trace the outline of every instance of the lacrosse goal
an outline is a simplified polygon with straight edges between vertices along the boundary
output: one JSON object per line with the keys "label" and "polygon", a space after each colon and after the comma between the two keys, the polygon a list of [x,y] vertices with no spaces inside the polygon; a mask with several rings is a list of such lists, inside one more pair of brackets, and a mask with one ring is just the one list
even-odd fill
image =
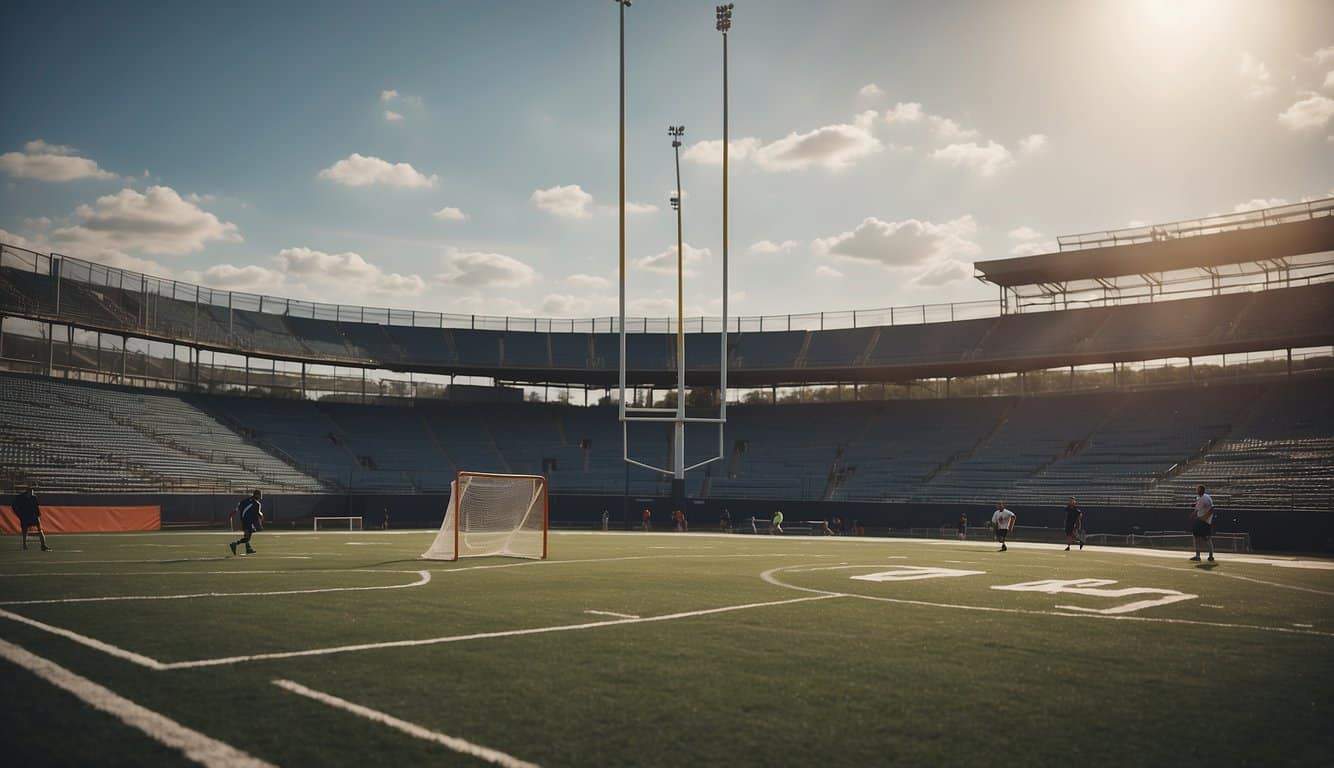
{"label": "lacrosse goal", "polygon": [[426,559],[455,560],[461,557],[502,556],[545,560],[547,551],[548,509],[547,483],[544,477],[534,475],[492,474],[460,471],[453,482],[442,525],[432,545],[421,557]]}

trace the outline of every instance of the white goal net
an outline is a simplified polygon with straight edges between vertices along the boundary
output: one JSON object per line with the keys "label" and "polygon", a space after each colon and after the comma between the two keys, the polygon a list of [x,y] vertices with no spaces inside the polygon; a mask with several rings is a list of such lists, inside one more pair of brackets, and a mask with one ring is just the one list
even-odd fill
{"label": "white goal net", "polygon": [[363,530],[363,518],[359,516],[316,516],[313,520],[313,530],[317,531],[324,530]]}
{"label": "white goal net", "polygon": [[455,560],[461,557],[497,556],[545,559],[547,546],[547,485],[544,477],[533,475],[512,475],[460,472],[451,485],[451,493],[441,528],[430,548],[421,556],[426,559]]}

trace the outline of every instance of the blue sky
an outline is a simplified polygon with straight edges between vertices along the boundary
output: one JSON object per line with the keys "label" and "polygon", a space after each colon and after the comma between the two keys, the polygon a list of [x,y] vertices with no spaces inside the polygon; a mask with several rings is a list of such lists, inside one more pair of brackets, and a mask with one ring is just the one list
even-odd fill
{"label": "blue sky", "polygon": [[[454,312],[570,316],[614,314],[616,249],[616,8],[604,0],[569,2],[182,4],[8,2],[0,13],[0,82],[7,118],[0,122],[0,239],[227,288],[305,298]],[[1048,248],[1058,234],[1174,219],[1334,194],[1334,6],[1327,2],[1114,0],[1077,2],[822,3],[742,0],[731,37],[733,310],[752,315],[992,298],[971,276],[970,262]],[[627,11],[631,314],[670,312],[675,223],[667,199],[673,180],[667,124],[687,126],[683,160],[689,313],[717,313],[720,228],[721,47],[710,2],[642,0]]]}

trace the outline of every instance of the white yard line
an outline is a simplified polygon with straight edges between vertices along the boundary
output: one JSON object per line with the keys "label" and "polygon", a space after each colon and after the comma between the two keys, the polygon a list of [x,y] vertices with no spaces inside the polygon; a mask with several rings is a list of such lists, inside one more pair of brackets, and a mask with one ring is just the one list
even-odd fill
{"label": "white yard line", "polygon": [[1205,574],[1212,576],[1228,578],[1286,589],[1328,596],[1334,596],[1334,591],[1323,590],[1307,587],[1274,582],[1226,572],[1220,570],[1195,567],[1186,568],[1180,567],[1150,564],[1140,564],[1145,567],[1176,571],[1195,574]]}
{"label": "white yard line", "polygon": [[192,761],[211,768],[273,768],[271,764],[180,724],[156,712],[150,710],[19,646],[0,639],[0,656],[75,696],[88,705],[109,714],[161,744],[179,751]]}
{"label": "white yard line", "polygon": [[621,613],[598,610],[588,609],[583,612],[587,614],[609,616],[618,618],[629,619],[640,619],[639,615]]}
{"label": "white yard line", "polygon": [[524,636],[592,629],[605,627],[671,621],[759,608],[780,606],[843,596],[831,594],[736,605],[633,619],[623,619],[479,633],[412,640],[391,641],[310,649],[299,651],[277,652],[169,663],[163,664],[162,669],[172,670],[227,665],[264,660],[293,658],[392,648],[415,647],[476,640]]}
{"label": "white yard line", "polygon": [[[218,556],[196,557],[188,557],[165,559],[141,560],[48,560],[39,563],[43,565],[56,565],[69,566],[99,564],[168,564],[194,562],[212,562],[233,560],[239,558],[226,555]],[[279,556],[252,555],[244,557],[255,557],[265,560],[307,560],[312,559],[312,555],[295,555]]]}
{"label": "white yard line", "polygon": [[413,737],[438,744],[456,752],[474,757],[505,768],[537,768],[536,764],[524,761],[506,753],[476,744],[461,738],[444,734],[323,692],[318,691],[286,679],[275,679],[273,684],[290,692],[351,713],[371,721],[397,730]]}
{"label": "white yard line", "polygon": [[81,634],[1,609],[0,618],[6,618],[50,633],[68,639],[85,646],[150,669],[160,671],[166,668],[164,664],[157,660]]}
{"label": "white yard line", "polygon": [[[761,573],[761,579],[772,585],[828,597],[848,597],[877,602],[979,612],[1110,620],[1201,626],[1216,628],[1256,630],[1275,633],[1304,635],[1334,638],[1334,633],[1263,625],[1215,622],[1196,620],[1060,611],[1051,611],[944,603],[831,591],[793,585],[781,581],[773,575],[791,568],[781,566]],[[865,566],[869,568],[882,567],[877,564]]]}
{"label": "white yard line", "polygon": [[42,599],[0,602],[0,606],[8,606],[128,601],[177,600],[207,598],[275,596],[402,589],[423,586],[431,581],[431,572],[427,570],[418,571],[382,571],[386,573],[417,573],[418,579],[410,583],[381,586],[348,587],[271,591],[227,592],[210,592],[164,595],[143,595]]}

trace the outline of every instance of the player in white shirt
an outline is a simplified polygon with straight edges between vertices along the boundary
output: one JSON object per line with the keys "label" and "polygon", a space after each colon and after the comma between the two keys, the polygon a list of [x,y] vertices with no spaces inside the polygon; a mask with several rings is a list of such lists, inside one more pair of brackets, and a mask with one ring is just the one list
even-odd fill
{"label": "player in white shirt", "polygon": [[1000,552],[1007,551],[1006,538],[1017,523],[1017,515],[1006,508],[1003,501],[998,501],[996,505],[996,510],[993,515],[992,520],[996,538],[1001,544]]}
{"label": "player in white shirt", "polygon": [[1195,555],[1189,560],[1197,562],[1201,560],[1201,545],[1207,545],[1209,563],[1215,561],[1212,537],[1214,518],[1214,504],[1204,485],[1198,485],[1197,490],[1197,495],[1191,515],[1192,526],[1195,548]]}

